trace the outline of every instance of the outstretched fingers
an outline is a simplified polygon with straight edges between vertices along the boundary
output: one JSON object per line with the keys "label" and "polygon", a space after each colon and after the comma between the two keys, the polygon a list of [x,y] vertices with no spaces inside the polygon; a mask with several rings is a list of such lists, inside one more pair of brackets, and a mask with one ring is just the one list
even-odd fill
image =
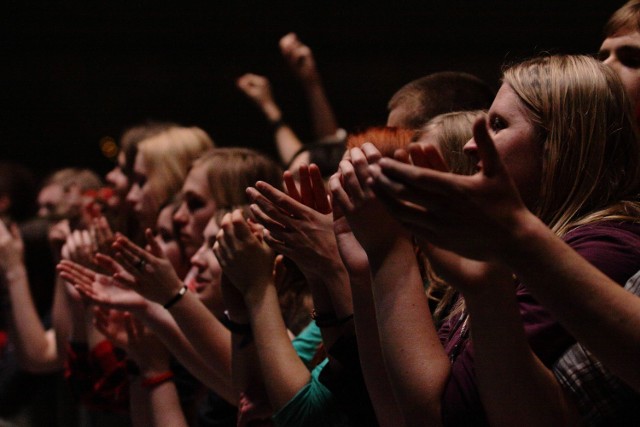
{"label": "outstretched fingers", "polygon": [[355,208],[348,195],[343,187],[341,173],[337,172],[329,178],[329,185],[334,201],[334,219],[341,217],[346,213],[352,212]]}
{"label": "outstretched fingers", "polygon": [[[412,162],[416,166],[427,168],[443,172],[448,172],[449,169],[441,154],[435,146],[427,143],[428,144],[413,144],[408,147]],[[401,161],[401,159],[396,159]]]}
{"label": "outstretched fingers", "polygon": [[312,163],[309,167],[309,172],[313,193],[314,204],[317,211],[323,214],[331,213],[332,209],[331,205],[321,172],[318,166]]}

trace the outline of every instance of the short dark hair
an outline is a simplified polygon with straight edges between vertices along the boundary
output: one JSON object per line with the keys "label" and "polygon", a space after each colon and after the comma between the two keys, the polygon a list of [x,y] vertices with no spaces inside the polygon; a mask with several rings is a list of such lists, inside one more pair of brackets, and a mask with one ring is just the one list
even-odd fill
{"label": "short dark hair", "polygon": [[628,32],[640,32],[640,0],[631,0],[626,3],[620,8],[614,12],[605,25],[603,32],[605,38],[616,36],[616,35]]}
{"label": "short dark hair", "polygon": [[488,109],[495,96],[495,92],[483,81],[477,77],[467,73],[447,71],[434,73],[410,82],[401,88],[393,95],[388,104],[389,111],[401,106],[407,111],[407,115],[402,121],[401,125],[406,128],[413,129],[418,129],[422,127],[432,118],[438,115],[455,111],[479,110]]}

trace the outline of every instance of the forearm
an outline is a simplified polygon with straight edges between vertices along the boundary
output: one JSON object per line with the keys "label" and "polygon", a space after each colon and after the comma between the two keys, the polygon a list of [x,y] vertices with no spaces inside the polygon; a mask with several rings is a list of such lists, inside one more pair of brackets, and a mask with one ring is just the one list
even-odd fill
{"label": "forearm", "polygon": [[[315,309],[317,313],[333,316],[337,319],[343,319],[353,314],[353,307],[351,295],[349,291],[349,279],[347,271],[341,261],[337,260],[336,262],[321,262],[324,267],[321,272],[314,274],[310,273],[304,273],[311,290]],[[353,326],[349,323],[344,325],[340,325],[336,327],[325,327],[321,328],[323,342],[326,348],[330,349],[339,337],[346,332],[345,327],[353,333]]]}
{"label": "forearm", "polygon": [[187,292],[169,311],[186,337],[200,357],[213,367],[218,377],[225,380],[225,387],[231,388],[231,337],[229,332],[201,302],[192,292]]}
{"label": "forearm", "polygon": [[186,337],[170,313],[158,304],[150,303],[149,307],[140,316],[142,320],[158,337],[184,367],[195,377],[220,396],[233,405],[237,405],[237,394],[234,390],[229,380],[228,376],[224,376],[214,369],[214,363],[207,363],[203,357],[199,354]]}
{"label": "forearm", "polygon": [[491,289],[478,295],[468,296],[465,300],[469,311],[474,350],[475,372],[480,396],[491,426],[564,426],[577,424],[579,419],[573,405],[567,398],[552,372],[541,363],[529,346],[516,301],[515,291],[508,277],[505,285],[498,289]]}
{"label": "forearm", "polygon": [[23,265],[19,265],[7,273],[4,278],[7,283],[11,314],[11,330],[22,367],[33,372],[46,372],[61,368],[61,362],[57,354],[57,347],[54,333],[45,331],[44,327],[39,317],[32,298],[29,286],[27,273]]}
{"label": "forearm", "polygon": [[[142,376],[132,380],[130,388],[131,392],[132,406],[134,402],[139,406],[132,408],[132,420],[135,426],[164,426],[187,427],[187,422],[181,408],[179,399],[174,381],[165,381],[160,384],[149,387],[142,384],[145,377],[150,378],[160,373],[152,372],[145,372]],[[145,411],[139,415],[137,411]],[[143,422],[146,424],[138,424]]]}
{"label": "forearm", "polygon": [[389,244],[382,257],[369,255],[373,279],[373,290],[381,346],[387,373],[395,395],[408,425],[437,425],[441,423],[440,402],[450,369],[449,360],[439,340],[431,317],[411,241],[406,238],[399,238]]}
{"label": "forearm", "polygon": [[283,164],[289,164],[295,155],[303,146],[302,142],[300,140],[290,127],[286,124],[281,124],[275,129],[274,138],[276,143],[276,147],[280,158]]}
{"label": "forearm", "polygon": [[635,389],[640,391],[640,371],[637,367],[637,362],[640,358],[640,298],[632,295],[593,266],[551,232],[546,226],[536,219],[529,219],[518,229],[523,230],[513,238],[514,243],[505,250],[504,258],[520,279],[541,303],[549,310],[575,338],[586,346],[610,369]]}
{"label": "forearm", "polygon": [[303,86],[308,103],[313,125],[314,134],[317,139],[320,139],[336,135],[338,128],[337,122],[332,108],[327,97],[320,78],[303,81]]}
{"label": "forearm", "polygon": [[371,286],[371,278],[369,272],[359,277],[352,275],[350,280],[353,304],[354,321],[359,351],[359,356],[363,375],[380,427],[388,426],[393,427],[404,425],[403,415],[393,394],[389,397],[389,392],[392,388],[386,370],[382,353],[373,297]]}
{"label": "forearm", "polygon": [[[232,372],[234,387],[238,396],[243,395],[245,400],[249,401],[254,405],[269,408],[269,413],[272,413],[270,402],[265,383],[260,367],[260,362],[257,353],[255,343],[251,334],[241,333],[232,333]],[[230,320],[242,324],[249,324],[248,316],[233,316]],[[245,414],[240,414],[240,418],[245,417]]]}
{"label": "forearm", "polygon": [[266,391],[274,411],[281,408],[294,397],[297,392],[309,382],[310,374],[306,367],[295,351],[288,336],[287,331],[278,306],[277,292],[274,286],[267,286],[244,297],[248,311],[254,340]]}
{"label": "forearm", "polygon": [[148,393],[141,385],[141,378],[137,377],[130,377],[129,382],[130,404],[130,410],[132,425],[134,427],[147,427],[152,425],[152,416]]}

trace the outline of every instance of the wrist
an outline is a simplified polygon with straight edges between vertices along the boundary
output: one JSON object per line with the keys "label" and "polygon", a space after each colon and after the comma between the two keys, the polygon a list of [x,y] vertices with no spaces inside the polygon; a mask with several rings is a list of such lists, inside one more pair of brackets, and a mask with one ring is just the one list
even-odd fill
{"label": "wrist", "polygon": [[304,87],[308,90],[322,90],[322,81],[320,75],[317,70],[314,70],[300,76],[300,80]]}
{"label": "wrist", "polygon": [[183,285],[179,290],[175,292],[173,296],[172,296],[168,299],[166,299],[163,305],[163,307],[167,310],[168,310],[180,301],[188,291],[188,289],[187,285]]}
{"label": "wrist", "polygon": [[498,255],[499,259],[504,260],[508,266],[515,270],[518,263],[522,262],[527,255],[527,249],[531,249],[535,247],[537,242],[544,240],[545,236],[550,234],[555,235],[544,223],[532,213],[526,209],[514,217],[507,229],[507,238],[505,243],[500,247]]}
{"label": "wrist", "polygon": [[156,387],[174,378],[174,373],[167,368],[162,370],[142,371],[140,381],[140,385],[144,388],[151,389]]}
{"label": "wrist", "polygon": [[241,324],[249,324],[249,315],[246,309],[228,308],[224,313],[226,318],[230,321],[234,323]]}
{"label": "wrist", "polygon": [[262,106],[263,111],[267,118],[270,123],[276,123],[282,121],[282,114],[279,108],[273,103],[267,103]]}
{"label": "wrist", "polygon": [[27,272],[25,267],[22,262],[15,262],[10,264],[5,271],[5,278],[10,282],[11,282],[25,278],[27,278]]}

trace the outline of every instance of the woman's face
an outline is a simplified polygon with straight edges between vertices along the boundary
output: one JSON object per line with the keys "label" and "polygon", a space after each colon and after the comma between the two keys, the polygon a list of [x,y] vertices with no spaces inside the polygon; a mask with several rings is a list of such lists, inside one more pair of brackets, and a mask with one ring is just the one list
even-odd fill
{"label": "woman's face", "polygon": [[131,206],[143,230],[147,228],[153,228],[156,223],[158,211],[163,201],[164,195],[160,194],[149,185],[149,179],[148,172],[142,153],[137,153],[134,164],[132,184],[126,199]]}
{"label": "woman's face", "polygon": [[155,240],[171,263],[179,277],[184,278],[189,268],[188,258],[184,256],[182,249],[175,233],[172,217],[175,209],[175,205],[168,205],[159,212],[156,228]]}
{"label": "woman's face", "polygon": [[216,204],[212,197],[209,187],[207,176],[207,168],[201,165],[192,169],[188,174],[182,189],[183,201],[175,213],[173,218],[177,228],[178,236],[182,244],[187,257],[191,257],[198,249],[202,245],[203,239],[203,232],[209,220],[215,212],[216,208]]}
{"label": "woman's face", "polygon": [[[528,118],[525,108],[516,94],[508,84],[503,84],[497,94],[488,114],[489,133],[493,140],[496,148],[507,170],[514,181],[526,205],[530,209],[536,205],[540,193],[543,144],[538,137],[535,127]],[[478,161],[477,165],[478,169],[482,169],[482,164],[477,155],[477,146],[473,137],[464,147],[465,154],[473,156]]]}
{"label": "woman's face", "polygon": [[222,270],[215,255],[212,250],[219,228],[214,218],[211,218],[205,228],[203,236],[204,240],[203,244],[191,258],[191,270],[189,276],[194,276],[192,280],[187,284],[191,289],[195,291],[201,301],[217,316],[221,316],[224,309],[220,285],[222,274]]}
{"label": "woman's face", "polygon": [[129,180],[123,171],[124,171],[126,158],[124,152],[121,151],[118,156],[116,166],[106,175],[105,179],[108,184],[114,191],[113,196],[108,201],[109,207],[115,210],[119,209],[122,205],[127,195],[129,188]]}

